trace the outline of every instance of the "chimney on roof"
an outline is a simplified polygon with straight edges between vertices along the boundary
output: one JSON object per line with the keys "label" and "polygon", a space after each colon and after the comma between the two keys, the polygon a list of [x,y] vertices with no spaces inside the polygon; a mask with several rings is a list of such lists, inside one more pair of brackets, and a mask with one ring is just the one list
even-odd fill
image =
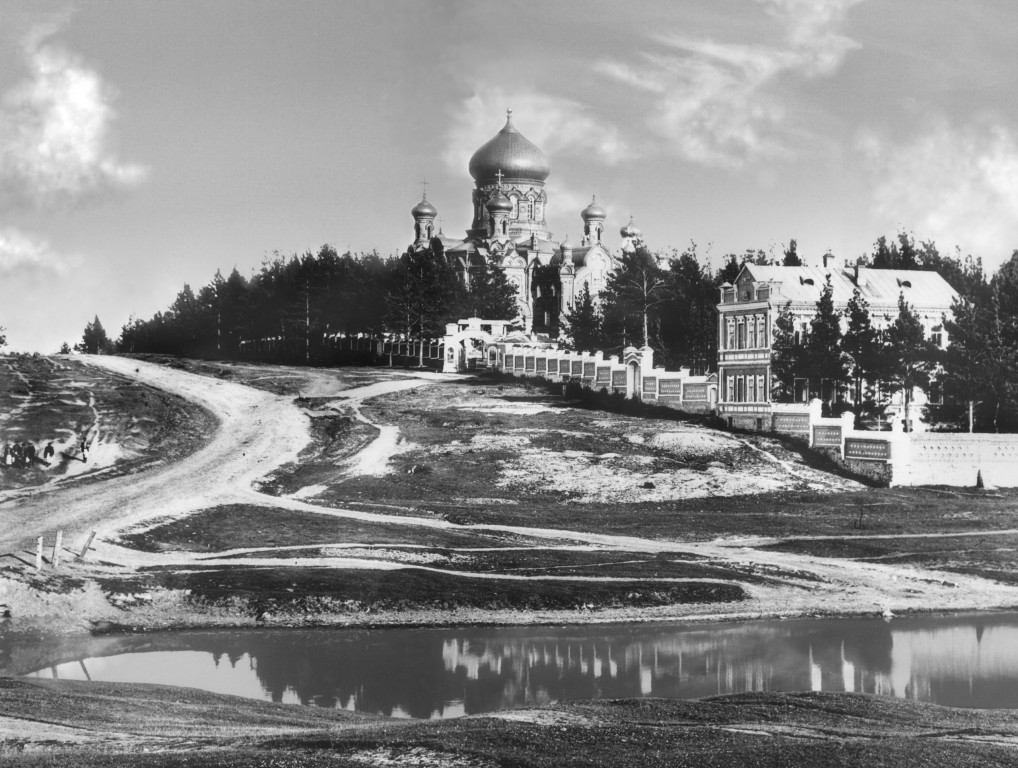
{"label": "chimney on roof", "polygon": [[833,257],[832,256],[832,255],[829,251],[824,254],[822,258],[823,260],[823,268],[826,269],[828,265],[828,259]]}

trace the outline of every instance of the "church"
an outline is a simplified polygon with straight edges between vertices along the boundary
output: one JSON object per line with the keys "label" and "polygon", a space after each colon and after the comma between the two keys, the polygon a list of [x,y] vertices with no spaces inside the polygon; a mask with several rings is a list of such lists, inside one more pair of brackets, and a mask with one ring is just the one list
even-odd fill
{"label": "church", "polygon": [[[415,224],[415,239],[409,249],[419,250],[431,247],[433,238],[440,238],[445,256],[468,284],[471,268],[484,263],[501,268],[518,291],[519,319],[527,332],[549,332],[558,327],[559,320],[581,296],[586,285],[596,300],[618,263],[604,242],[606,211],[594,198],[580,213],[584,232],[579,244],[555,240],[545,221],[549,203],[545,184],[550,172],[547,156],[515,128],[510,108],[503,128],[471,156],[468,169],[475,184],[471,194],[472,223],[462,239],[448,237],[434,226],[439,211],[424,197],[411,211]],[[623,252],[641,245],[642,233],[631,222],[620,230]]]}

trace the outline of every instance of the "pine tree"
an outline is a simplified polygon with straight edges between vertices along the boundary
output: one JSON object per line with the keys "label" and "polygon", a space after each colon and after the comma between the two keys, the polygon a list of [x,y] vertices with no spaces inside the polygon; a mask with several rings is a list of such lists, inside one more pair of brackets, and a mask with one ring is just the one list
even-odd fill
{"label": "pine tree", "polygon": [[833,299],[833,287],[829,274],[816,304],[816,312],[810,323],[810,330],[805,347],[805,355],[810,377],[818,382],[817,391],[824,395],[822,381],[829,380],[835,394],[847,378],[847,365],[842,349],[841,315],[835,311]]}
{"label": "pine tree", "polygon": [[603,325],[603,318],[599,309],[593,300],[588,284],[584,284],[583,289],[573,307],[565,315],[565,329],[571,338],[572,346],[575,350],[592,351],[604,348]]}
{"label": "pine tree", "polygon": [[[635,341],[650,347],[652,328],[655,332],[658,324],[658,308],[666,301],[668,281],[667,275],[657,263],[656,257],[644,246],[631,253],[621,255],[619,267],[609,276],[602,299],[605,318],[622,326],[622,347]],[[638,329],[636,339],[632,339],[626,332],[634,327]]]}
{"label": "pine tree", "polygon": [[924,330],[920,319],[901,294],[899,298],[899,315],[887,331],[884,361],[884,379],[891,393],[902,391],[904,401],[904,413],[906,430],[910,428],[910,410],[914,389],[928,390],[930,374],[936,364],[939,350],[925,338]]}
{"label": "pine tree", "polygon": [[114,350],[114,345],[108,337],[105,330],[97,316],[95,316],[94,320],[88,323],[83,332],[82,340],[79,344],[75,345],[75,350],[89,354],[112,354]]}
{"label": "pine tree", "polygon": [[669,266],[666,300],[659,312],[661,350],[655,346],[656,359],[670,369],[684,365],[690,367],[695,375],[703,374],[717,365],[717,314],[718,288],[709,269],[699,261],[694,243],[682,253],[673,253]]}
{"label": "pine tree", "polygon": [[874,407],[873,398],[867,396],[866,387],[872,388],[880,368],[881,343],[878,332],[873,328],[868,303],[856,287],[843,314],[849,322],[842,341],[842,347],[849,358],[849,373],[854,382],[853,391],[854,410],[857,418]]}
{"label": "pine tree", "polygon": [[401,257],[399,266],[394,276],[393,284],[386,298],[387,309],[386,324],[389,330],[419,342],[420,363],[423,367],[423,342],[444,336],[445,324],[453,320],[464,303],[466,289],[443,257],[438,258],[430,248],[417,251],[409,250]]}
{"label": "pine tree", "polygon": [[796,343],[794,325],[795,320],[789,302],[779,310],[774,322],[774,328],[771,349],[771,370],[773,378],[772,391],[772,399],[777,402],[793,402],[795,393],[795,380],[801,377],[805,367],[804,347]]}
{"label": "pine tree", "polygon": [[788,247],[783,252],[783,257],[782,266],[802,266],[802,262],[797,252],[797,242],[794,238],[789,241]]}
{"label": "pine tree", "polygon": [[485,260],[478,266],[470,269],[470,282],[463,313],[464,317],[469,316],[493,320],[511,320],[519,316],[519,307],[517,297],[518,291],[515,285],[509,281],[502,267],[491,265]]}

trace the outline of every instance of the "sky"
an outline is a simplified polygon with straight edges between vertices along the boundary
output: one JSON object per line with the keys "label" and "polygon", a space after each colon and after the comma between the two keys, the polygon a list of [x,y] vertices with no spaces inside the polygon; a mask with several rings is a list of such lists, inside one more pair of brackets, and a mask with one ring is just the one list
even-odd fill
{"label": "sky", "polygon": [[583,233],[579,212],[594,194],[608,212],[609,246],[619,245],[618,230],[633,216],[652,250],[684,249],[691,244],[717,267],[727,253],[760,249],[778,256],[791,237],[809,261],[827,252],[852,262],[881,236],[906,231],[945,250],[978,256],[992,270],[1018,248],[1018,80],[1013,32],[1018,26],[1018,5],[1011,0],[697,0],[671,1],[379,0],[111,0],[83,2],[4,0],[0,5],[0,325],[7,328],[8,350],[51,352],[80,340],[84,325],[96,315],[114,339],[131,316],[147,318],[169,306],[183,285],[204,286],[218,269],[250,275],[267,259],[321,248],[396,254],[414,240],[410,210],[421,198],[423,180],[446,235],[461,234],[471,223],[469,156],[500,129],[511,106],[516,127],[550,156],[547,220],[556,240]]}

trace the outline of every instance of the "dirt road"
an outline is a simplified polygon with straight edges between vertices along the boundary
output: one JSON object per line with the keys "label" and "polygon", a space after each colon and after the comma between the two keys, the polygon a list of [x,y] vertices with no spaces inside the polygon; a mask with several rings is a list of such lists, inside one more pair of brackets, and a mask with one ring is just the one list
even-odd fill
{"label": "dirt road", "polygon": [[[136,360],[110,356],[82,357],[87,364],[95,365],[180,396],[212,412],[220,425],[210,444],[181,461],[135,474],[96,482],[47,486],[22,492],[0,503],[0,517],[5,521],[0,537],[0,553],[29,548],[40,535],[51,541],[57,530],[64,530],[64,542],[72,551],[94,530],[99,541],[116,530],[153,518],[173,517],[210,506],[242,500],[274,504],[278,501],[252,491],[252,483],[293,460],[309,441],[308,418],[291,397],[274,395],[257,389]],[[434,373],[424,373],[344,391],[330,390],[325,374],[316,391],[329,395],[339,395],[351,402],[421,385],[435,378]]]}
{"label": "dirt road", "polygon": [[181,396],[209,410],[220,420],[219,428],[209,445],[179,462],[130,475],[97,482],[75,483],[45,487],[23,493],[0,504],[0,514],[5,522],[0,537],[0,553],[28,546],[37,536],[51,537],[61,528],[70,547],[94,529],[101,535],[111,529],[151,516],[172,515],[202,507],[218,497],[232,495],[287,461],[292,461],[309,440],[306,418],[291,400],[250,388],[126,358],[104,356],[83,358],[89,364],[99,366]]}

